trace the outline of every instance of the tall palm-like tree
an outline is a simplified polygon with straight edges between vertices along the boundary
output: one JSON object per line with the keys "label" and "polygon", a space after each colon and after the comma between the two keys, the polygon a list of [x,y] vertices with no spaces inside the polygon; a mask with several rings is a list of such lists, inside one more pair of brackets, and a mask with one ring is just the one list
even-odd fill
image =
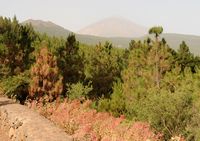
{"label": "tall palm-like tree", "polygon": [[158,50],[159,45],[159,41],[158,38],[159,40],[159,35],[162,34],[163,30],[164,29],[160,26],[156,26],[149,29],[149,34],[154,34],[155,35],[155,39],[156,43],[155,41],[156,51],[156,57],[155,55],[156,59],[155,63],[156,61],[155,65],[156,77],[155,75],[156,79],[155,77],[156,81],[155,79],[157,87],[160,88],[160,84],[159,73],[159,66],[157,65],[159,65]]}
{"label": "tall palm-like tree", "polygon": [[155,38],[158,43],[158,38],[161,33],[162,35],[163,29],[161,26],[156,26],[149,29],[149,34],[155,34]]}

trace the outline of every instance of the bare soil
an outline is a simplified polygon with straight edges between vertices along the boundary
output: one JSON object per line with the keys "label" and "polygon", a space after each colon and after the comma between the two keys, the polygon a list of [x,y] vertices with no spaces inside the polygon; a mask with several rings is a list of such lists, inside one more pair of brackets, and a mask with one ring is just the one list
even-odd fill
{"label": "bare soil", "polygon": [[[10,141],[8,135],[8,133],[0,128],[0,141]],[[2,97],[4,96],[0,94],[0,97]]]}
{"label": "bare soil", "polygon": [[4,130],[0,129],[0,141],[10,141],[8,135]]}

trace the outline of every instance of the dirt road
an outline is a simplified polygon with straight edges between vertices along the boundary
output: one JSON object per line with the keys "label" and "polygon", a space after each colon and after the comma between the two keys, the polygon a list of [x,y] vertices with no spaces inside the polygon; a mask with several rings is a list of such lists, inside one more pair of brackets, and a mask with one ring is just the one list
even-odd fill
{"label": "dirt road", "polygon": [[[0,141],[10,141],[8,135],[9,134],[0,128]],[[1,95],[0,93],[0,97],[4,97]]]}
{"label": "dirt road", "polygon": [[0,128],[0,141],[10,141],[8,136],[7,133],[6,133],[2,130]]}

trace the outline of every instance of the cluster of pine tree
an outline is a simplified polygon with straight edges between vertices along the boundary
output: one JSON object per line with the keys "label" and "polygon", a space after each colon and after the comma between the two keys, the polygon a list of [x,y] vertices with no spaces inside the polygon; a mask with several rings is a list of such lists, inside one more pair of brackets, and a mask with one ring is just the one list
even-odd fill
{"label": "cluster of pine tree", "polygon": [[111,113],[115,116],[125,115],[130,120],[148,122],[155,129],[163,134],[166,140],[170,139],[173,136],[183,136],[188,140],[200,140],[200,112],[199,108],[200,104],[200,58],[191,53],[187,44],[183,41],[177,51],[170,48],[164,38],[160,40],[160,35],[163,31],[162,27],[154,27],[149,30],[149,34],[155,34],[154,38],[148,38],[143,41],[131,41],[128,49],[119,48],[115,48],[111,43],[107,42],[104,44],[100,43],[95,46],[91,46],[79,43],[76,39],[74,34],[69,35],[66,40],[61,38],[49,37],[35,32],[31,25],[21,25],[14,16],[12,20],[8,18],[0,17],[0,87],[1,92],[7,94],[8,96],[17,98],[22,103],[29,99],[41,100],[43,103],[50,102],[64,98],[85,100],[90,98],[94,103],[94,108],[100,111],[106,111]]}

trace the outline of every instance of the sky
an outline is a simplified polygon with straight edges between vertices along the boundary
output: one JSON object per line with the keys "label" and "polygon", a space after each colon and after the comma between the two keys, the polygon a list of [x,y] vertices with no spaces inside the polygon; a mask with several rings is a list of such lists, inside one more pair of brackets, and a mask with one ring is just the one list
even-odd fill
{"label": "sky", "polygon": [[49,21],[51,21],[65,28],[75,32],[86,26],[105,18],[116,16],[114,17],[122,17],[130,20],[138,24],[146,27],[150,27],[158,25],[163,26],[165,33],[176,33],[187,34],[200,35],[200,0],[0,0],[0,16],[13,17],[15,14],[20,22],[30,19]]}

